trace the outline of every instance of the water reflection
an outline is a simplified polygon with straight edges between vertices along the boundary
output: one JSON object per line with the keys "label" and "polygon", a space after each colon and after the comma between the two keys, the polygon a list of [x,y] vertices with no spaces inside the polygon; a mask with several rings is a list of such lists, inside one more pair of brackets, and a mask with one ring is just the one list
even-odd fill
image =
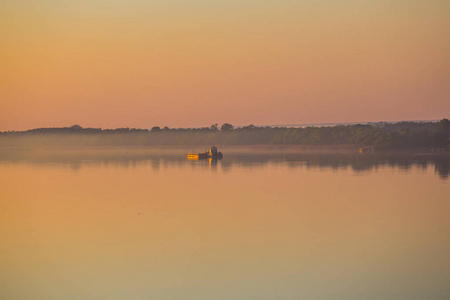
{"label": "water reflection", "polygon": [[112,166],[124,168],[133,168],[138,165],[147,164],[151,165],[154,170],[171,167],[180,167],[208,168],[214,170],[219,166],[222,171],[228,171],[235,167],[253,168],[262,167],[268,164],[285,164],[292,168],[301,167],[340,170],[350,169],[359,173],[383,167],[397,168],[406,171],[414,167],[424,170],[429,167],[434,167],[436,174],[443,179],[448,179],[450,172],[450,156],[446,153],[435,154],[387,153],[372,153],[368,154],[352,153],[315,153],[309,152],[301,153],[280,153],[274,152],[254,153],[234,151],[225,155],[223,160],[210,159],[196,160],[187,160],[184,151],[170,151],[160,150],[156,151],[136,150],[114,150],[108,149],[99,151],[51,151],[39,152],[31,151],[1,152],[0,163],[24,163],[38,166],[65,165],[76,171],[84,166],[95,167],[105,167]]}
{"label": "water reflection", "polygon": [[161,300],[252,299],[270,300],[275,299],[448,299],[450,271],[450,229],[448,192],[450,185],[432,172],[432,165],[441,178],[448,178],[448,156],[421,155],[332,153],[295,153],[226,151],[223,160],[187,160],[184,151],[150,151],[146,149],[115,149],[61,151],[0,152],[0,239],[2,243],[0,254],[0,299],[16,300],[79,299],[157,299]]}

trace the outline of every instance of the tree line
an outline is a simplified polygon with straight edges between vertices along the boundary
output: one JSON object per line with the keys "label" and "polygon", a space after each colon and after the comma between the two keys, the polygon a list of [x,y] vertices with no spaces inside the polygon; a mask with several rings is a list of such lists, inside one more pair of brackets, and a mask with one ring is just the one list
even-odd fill
{"label": "tree line", "polygon": [[32,145],[51,146],[55,145],[68,146],[85,146],[94,145],[114,146],[139,145],[143,146],[176,145],[248,145],[339,145],[372,146],[380,148],[413,148],[422,147],[445,148],[450,146],[450,120],[443,119],[438,122],[407,122],[387,123],[383,122],[371,124],[341,125],[325,127],[310,127],[298,128],[276,127],[250,125],[242,127],[235,127],[229,123],[225,123],[220,126],[216,124],[201,128],[174,128],[154,126],[150,129],[122,128],[113,129],[85,128],[79,125],[60,128],[41,128],[24,131],[10,131],[0,132],[0,145]]}

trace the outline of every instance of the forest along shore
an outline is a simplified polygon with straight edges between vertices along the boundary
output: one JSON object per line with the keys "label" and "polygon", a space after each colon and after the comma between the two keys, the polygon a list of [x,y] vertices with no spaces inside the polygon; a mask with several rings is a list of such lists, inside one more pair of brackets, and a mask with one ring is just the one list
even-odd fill
{"label": "forest along shore", "polygon": [[389,149],[429,149],[433,151],[447,151],[450,147],[450,122],[447,118],[437,122],[407,122],[387,123],[383,122],[366,125],[361,124],[324,127],[291,128],[283,127],[259,127],[252,125],[236,128],[226,122],[219,128],[216,123],[210,127],[198,128],[172,128],[155,126],[151,129],[120,128],[116,129],[84,128],[78,125],[60,128],[42,128],[23,131],[12,131],[0,132],[0,147],[28,147],[41,146],[45,147],[128,146],[187,146],[210,145],[231,146],[266,145],[267,147],[288,145],[305,146],[304,149],[341,150],[362,147],[373,147],[378,150]]}

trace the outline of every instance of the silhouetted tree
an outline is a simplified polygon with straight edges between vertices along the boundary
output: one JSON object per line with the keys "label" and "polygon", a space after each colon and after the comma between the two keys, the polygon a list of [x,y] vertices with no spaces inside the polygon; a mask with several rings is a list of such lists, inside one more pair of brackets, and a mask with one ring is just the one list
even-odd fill
{"label": "silhouetted tree", "polygon": [[247,130],[255,129],[257,127],[255,125],[251,124],[249,125],[241,128]]}
{"label": "silhouetted tree", "polygon": [[158,126],[154,126],[153,128],[152,126],[151,132],[160,132],[161,130],[162,129]]}
{"label": "silhouetted tree", "polygon": [[234,126],[228,123],[224,123],[221,127],[221,128],[222,131],[226,131],[233,130],[234,127],[232,127]]}
{"label": "silhouetted tree", "polygon": [[437,123],[436,126],[436,131],[434,135],[434,141],[435,145],[439,147],[443,147],[447,146],[450,142],[450,121],[447,119],[443,119]]}

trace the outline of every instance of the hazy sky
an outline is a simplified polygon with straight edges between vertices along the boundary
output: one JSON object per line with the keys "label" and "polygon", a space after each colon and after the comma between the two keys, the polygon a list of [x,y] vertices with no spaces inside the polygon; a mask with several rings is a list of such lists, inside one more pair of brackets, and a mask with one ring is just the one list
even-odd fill
{"label": "hazy sky", "polygon": [[39,127],[70,126],[74,124],[101,128],[166,126],[173,127],[198,127],[227,122],[237,125],[288,124],[363,121],[437,119],[450,117],[450,1],[446,0],[372,0],[316,0],[238,1],[196,0],[88,0],[2,0],[0,7],[0,130],[20,130]]}

